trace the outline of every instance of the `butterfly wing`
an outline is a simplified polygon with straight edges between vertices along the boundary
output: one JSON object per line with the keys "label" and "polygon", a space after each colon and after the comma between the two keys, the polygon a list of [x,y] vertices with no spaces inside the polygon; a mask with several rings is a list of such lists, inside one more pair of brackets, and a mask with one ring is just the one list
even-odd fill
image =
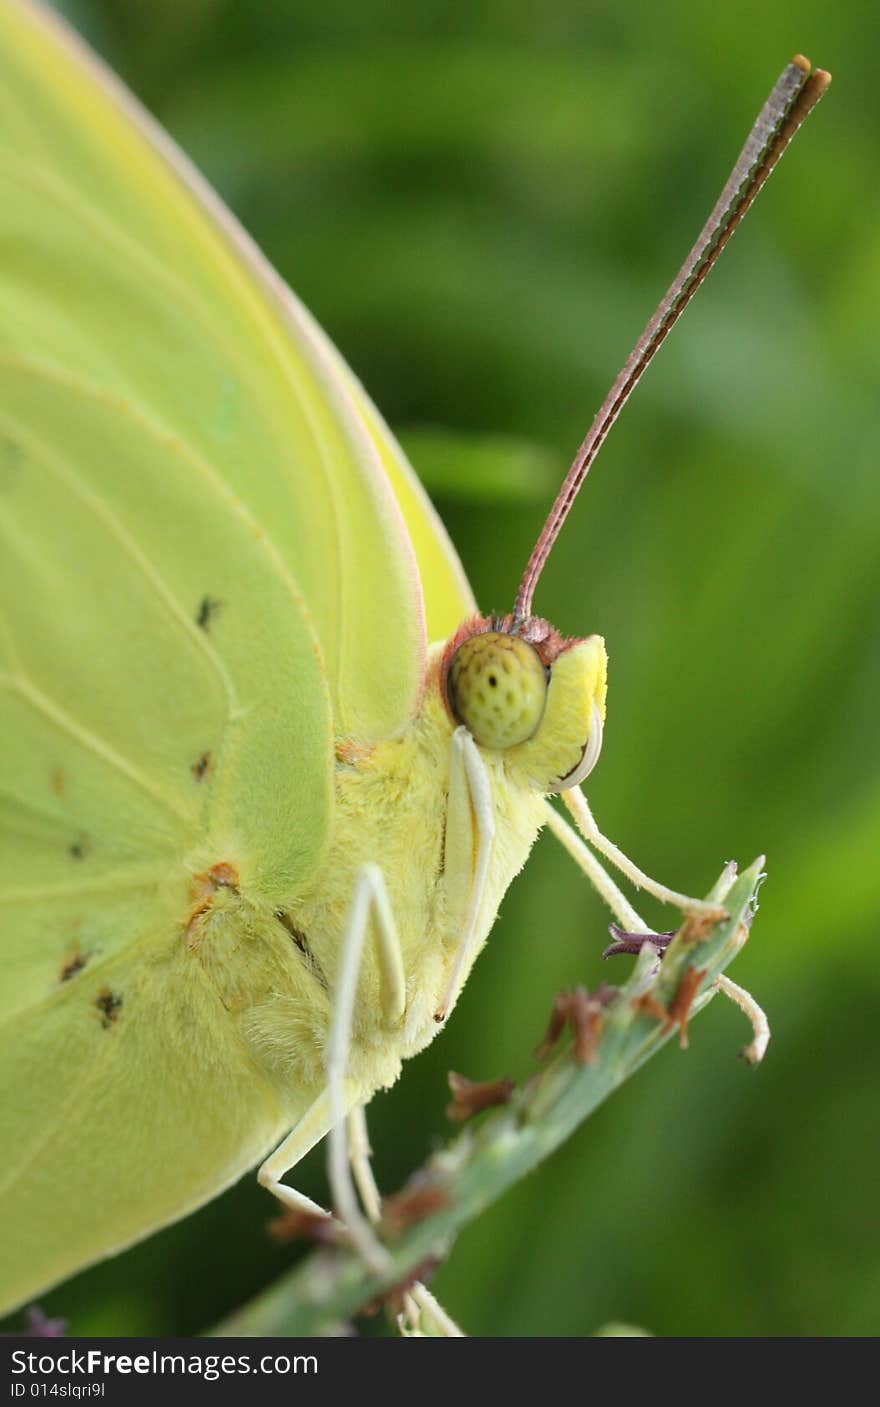
{"label": "butterfly wing", "polygon": [[[99,905],[90,918],[91,925],[136,916],[139,942],[114,959],[97,961],[3,1022],[3,1159],[1,1198],[4,1253],[0,1275],[0,1314],[13,1309],[79,1269],[191,1211],[237,1179],[276,1143],[311,1101],[315,1091],[299,1090],[300,1098],[281,1102],[265,1082],[256,1080],[250,1055],[232,1036],[202,971],[169,940],[170,920],[153,901],[135,912]],[[52,905],[63,923],[69,913]]]}
{"label": "butterfly wing", "polygon": [[[0,294],[5,343],[19,356],[76,369],[83,380],[134,401],[158,423],[210,462],[271,538],[301,589],[321,644],[338,732],[370,739],[392,735],[412,713],[420,691],[425,627],[418,564],[385,468],[392,457],[387,435],[364,395],[303,309],[180,152],[103,67],[56,21],[21,0],[3,6],[1,232],[11,269]],[[409,477],[410,522],[427,543],[436,537],[447,574],[455,577],[457,564]],[[375,650],[377,622],[393,640],[393,650]]]}
{"label": "butterfly wing", "polygon": [[5,1245],[2,1299],[30,1294],[60,1268],[68,1271],[183,1211],[247,1167],[275,1136],[281,1115],[238,1045],[228,1012],[186,957],[186,925],[198,871],[221,856],[233,861],[249,896],[271,905],[295,892],[319,861],[330,825],[330,704],[315,639],[295,586],[271,543],[211,469],[130,403],[57,371],[0,355],[0,622],[0,903],[3,960],[0,966],[0,1126],[5,1153],[0,1178],[0,1215]]}
{"label": "butterfly wing", "polygon": [[[219,857],[233,856],[244,892],[267,907],[294,895],[320,862],[332,822],[332,733],[385,737],[407,721],[420,689],[424,626],[416,559],[385,470],[396,474],[403,511],[445,604],[469,598],[453,554],[365,394],[289,293],[171,145],[62,25],[21,0],[6,0],[0,16],[0,733],[9,744],[0,751],[0,1047],[3,1075],[0,1222],[7,1247],[0,1301],[6,1306],[203,1201],[255,1161],[298,1110],[296,1090],[279,1105],[237,1042],[224,1007],[183,960],[194,876]],[[394,647],[375,651],[377,610]]]}
{"label": "butterfly wing", "polygon": [[346,364],[317,327],[315,332],[324,339],[328,355],[335,360],[340,377],[344,379],[357,403],[378,453],[404,519],[416,557],[423,594],[428,640],[435,641],[448,639],[463,621],[476,612],[477,606],[459,558],[442,522],[402,449]]}

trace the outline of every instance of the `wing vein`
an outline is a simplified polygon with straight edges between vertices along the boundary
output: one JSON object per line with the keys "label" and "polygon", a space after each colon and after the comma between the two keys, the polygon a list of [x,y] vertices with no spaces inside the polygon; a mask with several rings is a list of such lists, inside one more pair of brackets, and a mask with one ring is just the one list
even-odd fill
{"label": "wing vein", "polygon": [[57,171],[33,170],[8,152],[0,155],[0,176],[6,175],[9,180],[45,196],[49,205],[53,203],[93,236],[105,242],[111,255],[118,256],[129,267],[136,265],[144,276],[146,288],[161,287],[164,296],[172,298],[175,306],[195,310],[201,308],[201,302],[192,296],[192,286],[174,276],[173,266],[154,255],[149,246],[134,238],[115,220],[106,214],[96,205],[87,205]]}
{"label": "wing vein", "polygon": [[[53,172],[51,177],[22,168],[16,158],[0,159],[0,170],[65,207],[72,218],[107,243],[109,253],[137,263],[144,273],[145,286],[163,285],[166,297],[205,327],[206,321],[201,301],[193,298],[189,286],[181,283],[169,273],[169,262],[155,259],[148,247],[133,239],[109,217],[97,217],[91,207],[86,207],[58,174]],[[248,280],[245,290],[253,312],[258,309],[262,335],[273,364],[296,404],[311,441],[332,510],[330,516],[337,563],[344,561],[341,525],[344,507],[333,470],[333,452],[289,363],[293,354],[300,357],[306,375],[318,379],[316,370],[301,350],[280,339],[275,325],[267,313],[265,290]],[[336,657],[340,662],[345,656],[345,611],[336,610]],[[204,331],[216,345],[219,330],[213,325]],[[239,349],[231,344],[227,351],[237,360],[241,359]],[[309,341],[307,328],[303,322],[298,328],[305,341]],[[312,353],[319,357],[319,349],[313,338]],[[326,590],[337,577],[334,573],[328,580]],[[350,408],[355,419],[359,414],[352,404]],[[326,384],[322,389],[328,395],[331,389]],[[226,251],[221,239],[217,244]]]}
{"label": "wing vein", "polygon": [[[57,477],[65,480],[69,487],[115,540],[152,589],[177,626],[181,628],[189,640],[207,659],[221,686],[226,704],[227,724],[239,714],[239,704],[233,684],[223,663],[204,635],[181,606],[152,561],[146,556],[115,514],[102,502],[79,473],[72,469],[12,418],[6,421],[16,426],[16,433],[28,441],[30,447],[37,450],[45,467]],[[81,391],[87,395],[92,389],[79,382]],[[10,360],[2,355],[0,362]]]}
{"label": "wing vein", "polygon": [[136,870],[115,871],[113,875],[102,878],[75,880],[68,883],[44,884],[34,889],[0,890],[0,906],[8,904],[26,904],[32,902],[42,903],[48,900],[70,896],[77,897],[87,894],[111,893],[118,891],[129,892],[133,889],[149,889],[162,880],[164,873],[153,869],[140,871]]}
{"label": "wing vein", "polygon": [[192,818],[183,810],[174,805],[168,796],[153,786],[141,771],[120,754],[89,731],[83,728],[39,688],[23,675],[14,675],[0,671],[0,686],[18,694],[49,722],[67,735],[79,745],[125,777],[164,808],[186,823]]}

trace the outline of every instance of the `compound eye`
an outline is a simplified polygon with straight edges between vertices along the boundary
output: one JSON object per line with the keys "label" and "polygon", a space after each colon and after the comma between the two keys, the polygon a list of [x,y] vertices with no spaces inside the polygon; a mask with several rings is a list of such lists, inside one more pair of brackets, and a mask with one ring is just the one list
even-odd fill
{"label": "compound eye", "polygon": [[453,715],[467,727],[477,743],[484,747],[498,750],[512,747],[529,739],[540,725],[546,704],[548,672],[533,647],[520,638],[503,633],[490,632],[469,637],[455,652],[448,670],[447,693]]}

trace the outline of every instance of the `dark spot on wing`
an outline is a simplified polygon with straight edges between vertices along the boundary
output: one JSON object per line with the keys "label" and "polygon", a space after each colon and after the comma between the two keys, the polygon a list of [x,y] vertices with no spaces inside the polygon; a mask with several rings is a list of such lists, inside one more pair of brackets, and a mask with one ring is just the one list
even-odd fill
{"label": "dark spot on wing", "polygon": [[196,617],[196,624],[207,633],[211,625],[224,604],[219,600],[206,596],[201,599]]}
{"label": "dark spot on wing", "polygon": [[59,977],[59,981],[63,983],[70,980],[86,967],[88,961],[88,957],[84,955],[78,950],[75,950],[63,961]]}
{"label": "dark spot on wing", "polygon": [[91,851],[91,844],[87,837],[81,836],[69,845],[68,852],[74,860],[81,861],[85,859]]}
{"label": "dark spot on wing", "polygon": [[201,782],[211,767],[211,756],[210,752],[204,752],[191,766],[191,772],[196,782]]}
{"label": "dark spot on wing", "polygon": [[64,794],[65,786],[65,780],[64,773],[61,767],[56,766],[51,770],[50,777],[50,786],[53,793],[59,797]]}
{"label": "dark spot on wing", "polygon": [[301,954],[306,964],[318,982],[326,989],[328,985],[323,969],[312,951],[308,942],[306,934],[297,928],[290,916],[282,910],[275,911],[275,917],[290,936],[294,944]]}
{"label": "dark spot on wing", "polygon": [[104,987],[99,992],[95,1000],[95,1005],[100,1013],[102,1027],[107,1030],[117,1020],[124,1001],[121,996]]}

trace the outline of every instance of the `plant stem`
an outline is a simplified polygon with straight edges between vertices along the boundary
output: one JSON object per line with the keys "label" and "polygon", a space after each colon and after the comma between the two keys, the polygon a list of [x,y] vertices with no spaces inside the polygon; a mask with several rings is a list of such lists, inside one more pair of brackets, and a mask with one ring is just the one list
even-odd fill
{"label": "plant stem", "polygon": [[[492,1112],[432,1156],[408,1184],[414,1207],[418,1198],[433,1209],[386,1240],[393,1264],[385,1275],[373,1274],[352,1250],[343,1246],[315,1250],[269,1288],[209,1331],[212,1336],[319,1336],[338,1333],[351,1315],[411,1280],[422,1266],[444,1259],[458,1233],[565,1141],[599,1104],[664,1045],[678,1027],[677,1017],[692,986],[693,998],[684,1014],[685,1021],[706,1006],[715,993],[714,982],[738,952],[748,936],[762,861],[757,861],[737,879],[723,901],[729,916],[706,933],[697,920],[687,918],[659,964],[655,949],[644,947],[629,979],[614,1000],[602,1009],[597,1039],[586,1064],[575,1061],[572,1040],[503,1107]],[[714,899],[724,876],[707,898]]]}

